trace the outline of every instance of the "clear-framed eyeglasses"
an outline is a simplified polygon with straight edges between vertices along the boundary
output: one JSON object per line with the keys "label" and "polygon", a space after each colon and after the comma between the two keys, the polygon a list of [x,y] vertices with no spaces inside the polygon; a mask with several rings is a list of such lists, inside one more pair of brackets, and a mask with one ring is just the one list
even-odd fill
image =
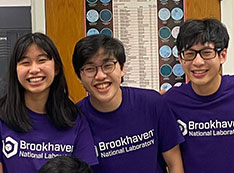
{"label": "clear-framed eyeglasses", "polygon": [[220,53],[222,49],[220,48],[217,49],[213,48],[203,48],[205,49],[197,50],[190,49],[182,51],[179,53],[182,59],[186,61],[193,61],[196,57],[199,52],[199,54],[204,60],[209,60],[215,58],[217,53]]}
{"label": "clear-framed eyeglasses", "polygon": [[102,72],[106,74],[110,74],[111,73],[115,70],[116,66],[116,63],[119,61],[107,61],[109,62],[104,62],[104,63],[98,66],[89,64],[83,66],[80,70],[82,72],[88,77],[92,78],[95,77],[98,71],[98,67],[101,67]]}

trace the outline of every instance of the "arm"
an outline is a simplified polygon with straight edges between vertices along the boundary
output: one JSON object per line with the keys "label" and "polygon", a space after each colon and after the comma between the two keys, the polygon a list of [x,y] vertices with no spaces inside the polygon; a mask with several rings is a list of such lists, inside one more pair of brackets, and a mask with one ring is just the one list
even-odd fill
{"label": "arm", "polygon": [[179,145],[176,145],[176,146],[169,150],[163,153],[162,152],[163,157],[167,164],[169,171],[169,173],[184,173],[183,165],[181,155],[180,149]]}
{"label": "arm", "polygon": [[0,161],[0,173],[3,173],[2,163]]}
{"label": "arm", "polygon": [[161,90],[158,92],[162,95],[166,93],[168,91],[166,90]]}
{"label": "arm", "polygon": [[97,156],[95,150],[93,138],[90,130],[89,125],[84,115],[80,115],[77,120],[76,122],[78,127],[77,129],[78,131],[76,132],[77,136],[74,147],[73,155],[81,160],[85,161],[87,163],[91,166],[98,164]]}

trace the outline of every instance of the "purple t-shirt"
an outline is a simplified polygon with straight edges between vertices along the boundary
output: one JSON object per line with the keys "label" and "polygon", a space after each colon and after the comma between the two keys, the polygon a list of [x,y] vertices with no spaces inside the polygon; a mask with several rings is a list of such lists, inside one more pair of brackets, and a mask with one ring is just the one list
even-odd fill
{"label": "purple t-shirt", "polygon": [[76,121],[76,125],[73,127],[62,131],[58,131],[55,126],[48,121],[46,114],[40,114],[30,111],[29,112],[30,116],[32,120],[34,127],[32,131],[24,133],[18,133],[10,129],[0,120],[0,133],[2,142],[0,144],[1,149],[0,156],[0,161],[3,165],[3,173],[11,173],[28,172],[32,173],[37,172],[42,165],[47,161],[52,158],[61,155],[73,155],[86,162],[91,165],[97,164],[97,160],[95,150],[93,146],[93,141],[88,124],[84,116],[79,116]]}
{"label": "purple t-shirt", "polygon": [[165,171],[165,166],[163,162],[161,153],[169,150],[184,140],[176,122],[169,109],[166,103],[164,103],[160,94],[152,90],[141,89],[126,87],[121,87],[123,100],[119,108],[113,112],[105,113],[100,112],[94,109],[90,103],[89,97],[87,97],[78,103],[78,104],[87,117],[94,139],[96,150],[98,153],[99,164],[93,167],[95,173],[123,173],[127,172],[138,173],[160,173]]}
{"label": "purple t-shirt", "polygon": [[181,145],[181,149],[184,162],[185,172],[192,173],[229,173],[234,172],[234,116],[234,76],[223,76],[222,79],[221,85],[217,92],[209,96],[200,96],[195,93],[191,87],[191,83],[185,84],[179,87],[171,88],[164,96],[175,115],[181,129],[185,138],[185,142]]}

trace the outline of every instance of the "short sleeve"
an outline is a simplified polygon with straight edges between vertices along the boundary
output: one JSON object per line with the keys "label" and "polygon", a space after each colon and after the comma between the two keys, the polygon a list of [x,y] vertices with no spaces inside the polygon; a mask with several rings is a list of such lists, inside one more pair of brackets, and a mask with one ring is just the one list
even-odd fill
{"label": "short sleeve", "polygon": [[86,162],[90,165],[94,165],[98,163],[93,140],[89,126],[85,117],[86,116],[80,115],[77,120],[78,127],[77,130],[77,137],[75,146],[74,151],[74,155],[80,159]]}
{"label": "short sleeve", "polygon": [[159,113],[160,115],[158,124],[159,130],[159,147],[162,152],[165,152],[171,149],[177,145],[183,142],[184,142],[184,138],[181,132],[174,116],[172,112],[167,103],[166,104],[164,100],[163,106],[160,106],[160,109],[161,108]]}

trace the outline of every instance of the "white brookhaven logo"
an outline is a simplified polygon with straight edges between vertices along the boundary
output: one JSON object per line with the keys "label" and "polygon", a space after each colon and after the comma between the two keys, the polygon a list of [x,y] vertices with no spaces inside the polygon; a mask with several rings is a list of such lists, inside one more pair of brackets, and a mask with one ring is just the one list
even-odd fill
{"label": "white brookhaven logo", "polygon": [[5,140],[4,139],[2,140],[3,146],[2,150],[4,154],[7,158],[9,158],[17,154],[17,153],[19,149],[19,157],[41,158],[50,158],[54,157],[58,155],[66,155],[73,152],[74,145],[64,144],[56,144],[48,142],[34,143],[30,143],[23,140],[21,140],[18,142],[11,137],[7,136]]}
{"label": "white brookhaven logo", "polygon": [[106,158],[114,156],[121,154],[128,153],[134,151],[143,149],[148,147],[152,147],[155,144],[154,129],[150,129],[150,130],[143,132],[142,133],[130,136],[121,136],[118,138],[114,140],[106,142],[100,142],[99,141],[98,146],[95,147],[98,152],[98,149],[100,153],[97,154],[97,157],[104,158]]}
{"label": "white brookhaven logo", "polygon": [[202,122],[196,122],[191,120],[186,123],[180,120],[177,120],[178,123],[183,135],[194,136],[223,136],[234,135],[234,121],[224,120],[210,120]]}
{"label": "white brookhaven logo", "polygon": [[186,123],[182,122],[184,121],[178,120],[177,120],[178,123],[181,131],[184,137],[188,132]]}
{"label": "white brookhaven logo", "polygon": [[112,149],[120,147],[127,146],[127,145],[136,143],[146,141],[154,137],[154,129],[152,129],[148,131],[141,134],[130,136],[121,137],[118,139],[112,141],[106,142],[99,142],[98,144],[100,152],[101,151]]}
{"label": "white brookhaven logo", "polygon": [[5,143],[4,140],[2,140],[3,146],[2,150],[4,154],[7,158],[9,158],[17,154],[18,146],[18,142],[16,141],[12,138],[11,137],[7,137],[5,140]]}
{"label": "white brookhaven logo", "polygon": [[230,121],[224,120],[223,121],[217,120],[208,120],[210,121],[203,122],[199,122],[189,121],[188,127],[189,125],[189,130],[196,130],[211,129],[218,129],[222,128],[224,129],[229,128],[233,128],[234,126],[234,121]]}

